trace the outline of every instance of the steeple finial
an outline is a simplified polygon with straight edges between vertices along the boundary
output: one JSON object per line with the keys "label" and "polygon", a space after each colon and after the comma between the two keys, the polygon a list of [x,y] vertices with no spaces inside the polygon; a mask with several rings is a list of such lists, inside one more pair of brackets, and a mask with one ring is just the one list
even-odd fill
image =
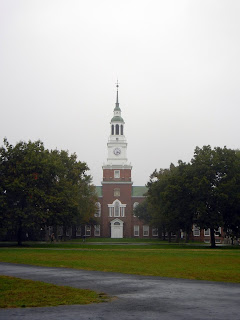
{"label": "steeple finial", "polygon": [[119,83],[117,78],[116,88],[117,88],[116,104],[115,109],[116,110],[120,109],[119,107],[118,94]]}
{"label": "steeple finial", "polygon": [[118,99],[118,86],[119,88],[118,78],[117,80],[116,86],[117,90],[117,96],[116,103],[119,104]]}

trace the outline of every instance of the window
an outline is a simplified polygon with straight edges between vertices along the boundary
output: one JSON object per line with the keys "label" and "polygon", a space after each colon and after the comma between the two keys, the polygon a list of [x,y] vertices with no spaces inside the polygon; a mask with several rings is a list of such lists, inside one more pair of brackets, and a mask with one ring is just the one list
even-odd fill
{"label": "window", "polygon": [[114,178],[120,178],[120,170],[114,170]]}
{"label": "window", "polygon": [[215,229],[215,236],[221,236],[221,227],[217,228],[219,229]]}
{"label": "window", "polygon": [[58,236],[61,236],[59,237],[63,236],[63,226],[59,226],[58,229]]}
{"label": "window", "polygon": [[149,236],[149,226],[148,225],[144,225],[143,228],[143,236]]}
{"label": "window", "polygon": [[76,236],[81,236],[81,226],[77,226],[76,229]]}
{"label": "window", "polygon": [[[215,236],[221,236],[221,227],[217,228],[219,229],[215,229]],[[210,228],[206,229],[204,231],[204,236],[210,236]]]}
{"label": "window", "polygon": [[125,217],[125,207],[120,207],[120,209],[121,217]]}
{"label": "window", "polygon": [[121,125],[121,135],[123,135],[123,125]]}
{"label": "window", "polygon": [[119,125],[117,123],[116,128],[116,135],[119,135]]}
{"label": "window", "polygon": [[136,217],[135,212],[134,214],[134,209],[140,204],[137,202],[136,201],[133,205],[133,216]]}
{"label": "window", "polygon": [[119,217],[120,215],[120,207],[119,202],[116,202],[114,206],[114,215],[115,217]]}
{"label": "window", "polygon": [[120,195],[120,189],[119,188],[115,188],[114,191],[114,195],[115,197],[119,197]]}
{"label": "window", "polygon": [[101,205],[98,201],[95,205],[96,205],[96,211],[94,215],[96,217],[100,217],[101,215]]}
{"label": "window", "polygon": [[111,128],[111,134],[114,135],[114,125],[112,125]]}
{"label": "window", "polygon": [[115,200],[112,204],[108,204],[109,212],[109,217],[125,217],[125,212],[126,204],[122,204],[119,200]]}
{"label": "window", "polygon": [[95,225],[94,228],[94,236],[100,236],[100,225]]}
{"label": "window", "polygon": [[158,228],[152,228],[152,236],[158,236]]}
{"label": "window", "polygon": [[210,228],[206,229],[204,229],[204,236],[210,236]]}
{"label": "window", "polygon": [[139,225],[134,225],[134,236],[139,236]]}
{"label": "window", "polygon": [[66,229],[66,236],[67,236],[71,237],[72,235],[72,228],[70,227]]}
{"label": "window", "polygon": [[114,207],[109,207],[109,217],[113,217],[114,209]]}
{"label": "window", "polygon": [[198,227],[194,224],[193,227],[193,236],[200,236],[200,228]]}
{"label": "window", "polygon": [[87,225],[85,227],[85,236],[91,236],[91,226]]}

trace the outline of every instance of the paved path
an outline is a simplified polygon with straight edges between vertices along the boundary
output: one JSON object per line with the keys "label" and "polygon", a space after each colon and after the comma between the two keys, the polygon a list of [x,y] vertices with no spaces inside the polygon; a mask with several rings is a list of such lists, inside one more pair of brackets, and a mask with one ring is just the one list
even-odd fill
{"label": "paved path", "polygon": [[224,320],[228,319],[235,320],[240,320],[240,285],[236,284],[189,280],[175,279],[156,277],[128,275],[117,273],[107,273],[95,271],[76,270],[63,268],[53,268],[23,265],[17,265],[5,263],[0,263],[0,274],[14,276],[27,279],[38,280],[59,285],[67,285],[79,288],[87,288],[106,293],[118,297],[111,302],[98,304],[37,308],[29,308],[7,309],[0,310],[0,320],[38,320],[42,319],[51,320],[88,320],[96,319],[107,320],[113,319],[122,320],[134,319],[155,320],[184,320],[182,319],[201,320]]}

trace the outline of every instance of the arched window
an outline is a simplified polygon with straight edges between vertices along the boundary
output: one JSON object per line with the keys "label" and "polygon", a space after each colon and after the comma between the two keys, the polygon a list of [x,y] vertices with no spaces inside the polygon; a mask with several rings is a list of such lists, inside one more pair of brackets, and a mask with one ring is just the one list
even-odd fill
{"label": "arched window", "polygon": [[119,202],[115,202],[114,211],[115,211],[114,214],[115,217],[119,217],[120,215],[120,207]]}
{"label": "arched window", "polygon": [[133,204],[133,209],[135,209],[139,204],[140,203],[136,202]]}
{"label": "arched window", "polygon": [[116,135],[119,135],[119,125],[117,123],[116,128]]}
{"label": "arched window", "polygon": [[96,205],[96,211],[94,215],[96,217],[100,217],[101,215],[101,205],[98,201],[95,205]]}
{"label": "arched window", "polygon": [[121,135],[123,135],[123,125],[121,125]]}
{"label": "arched window", "polygon": [[112,204],[108,204],[109,212],[109,217],[125,217],[125,212],[126,204],[122,204],[117,198]]}
{"label": "arched window", "polygon": [[136,201],[133,205],[133,216],[136,217],[134,210],[135,210],[135,208],[140,204],[137,202]]}
{"label": "arched window", "polygon": [[114,125],[112,125],[111,128],[111,134],[114,135]]}

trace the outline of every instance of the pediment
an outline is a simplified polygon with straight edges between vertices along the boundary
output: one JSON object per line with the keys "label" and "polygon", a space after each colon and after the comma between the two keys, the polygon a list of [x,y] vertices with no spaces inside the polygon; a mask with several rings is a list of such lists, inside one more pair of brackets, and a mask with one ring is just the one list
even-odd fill
{"label": "pediment", "polygon": [[125,223],[121,220],[117,218],[115,219],[113,219],[110,223],[111,225],[115,225],[113,224],[117,223],[122,226],[123,226],[123,223]]}

